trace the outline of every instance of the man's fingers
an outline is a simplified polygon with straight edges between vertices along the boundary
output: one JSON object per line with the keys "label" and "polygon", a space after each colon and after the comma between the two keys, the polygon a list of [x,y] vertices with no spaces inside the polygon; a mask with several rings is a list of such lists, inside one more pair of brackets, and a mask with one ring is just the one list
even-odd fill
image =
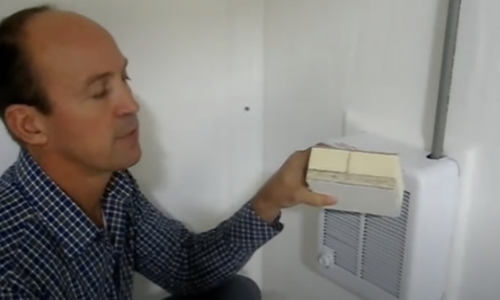
{"label": "man's fingers", "polygon": [[316,207],[322,207],[327,206],[334,205],[337,203],[337,199],[331,196],[316,193],[312,192],[309,190],[304,188],[300,190],[297,194],[297,201],[304,204]]}
{"label": "man's fingers", "polygon": [[304,150],[300,150],[295,152],[290,158],[291,161],[297,166],[298,166],[305,169],[303,170],[306,171],[311,152],[314,147],[324,148],[332,148],[332,146],[323,143],[319,143],[312,147],[310,147]]}
{"label": "man's fingers", "polygon": [[333,148],[333,147],[327,144],[323,143],[319,143],[315,145],[315,147],[322,148]]}
{"label": "man's fingers", "polygon": [[307,148],[307,150],[296,151],[293,155],[290,156],[286,164],[286,168],[293,174],[297,176],[305,177],[306,171],[307,173],[307,168],[311,150]]}

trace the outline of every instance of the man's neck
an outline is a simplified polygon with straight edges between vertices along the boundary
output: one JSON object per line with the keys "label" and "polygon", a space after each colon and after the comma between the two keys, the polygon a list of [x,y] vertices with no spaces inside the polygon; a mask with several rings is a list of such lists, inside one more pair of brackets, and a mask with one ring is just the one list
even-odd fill
{"label": "man's neck", "polygon": [[98,227],[103,227],[101,207],[101,200],[107,185],[113,173],[104,173],[92,172],[77,164],[60,156],[41,154],[29,151],[33,158],[50,178],[56,183],[58,187],[66,193],[82,210]]}

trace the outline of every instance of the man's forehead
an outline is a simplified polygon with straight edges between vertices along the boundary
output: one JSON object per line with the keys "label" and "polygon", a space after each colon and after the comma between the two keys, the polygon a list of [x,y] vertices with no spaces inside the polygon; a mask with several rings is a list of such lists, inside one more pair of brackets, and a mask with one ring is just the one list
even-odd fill
{"label": "man's forehead", "polygon": [[58,37],[62,40],[77,36],[82,37],[99,34],[104,35],[108,34],[104,28],[94,21],[82,15],[72,12],[55,10],[51,10],[34,16],[26,25],[26,33],[29,38],[45,37],[49,36],[53,38]]}
{"label": "man's forehead", "polygon": [[39,15],[32,19],[26,26],[26,45],[36,65],[41,68],[49,68],[55,71],[61,72],[72,71],[70,72],[84,73],[98,71],[109,71],[107,70],[91,70],[94,68],[116,68],[122,65],[123,58],[113,38],[105,29],[95,22],[85,17],[72,12],[56,11],[50,11]]}

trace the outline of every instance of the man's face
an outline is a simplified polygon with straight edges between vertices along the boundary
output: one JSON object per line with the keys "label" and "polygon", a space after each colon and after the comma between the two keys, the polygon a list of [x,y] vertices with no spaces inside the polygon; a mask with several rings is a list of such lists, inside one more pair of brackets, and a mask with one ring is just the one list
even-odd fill
{"label": "man's face", "polygon": [[121,53],[112,37],[98,25],[80,16],[58,12],[50,12],[39,16],[27,25],[27,46],[37,77],[51,104],[52,112],[47,116],[42,116],[46,134],[46,141],[44,153],[61,156],[92,171],[113,171],[130,167],[139,161],[141,153],[138,137],[138,123],[137,114],[139,107],[133,96],[128,83],[128,76],[126,70],[127,60]]}

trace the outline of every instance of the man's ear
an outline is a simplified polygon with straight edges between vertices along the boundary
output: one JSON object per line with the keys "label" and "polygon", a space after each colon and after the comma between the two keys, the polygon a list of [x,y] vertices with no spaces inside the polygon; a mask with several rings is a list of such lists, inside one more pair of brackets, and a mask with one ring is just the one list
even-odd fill
{"label": "man's ear", "polygon": [[44,117],[33,107],[25,105],[19,105],[12,105],[7,108],[5,114],[5,120],[7,127],[15,138],[16,138],[28,145],[43,145],[47,143],[48,139]]}

